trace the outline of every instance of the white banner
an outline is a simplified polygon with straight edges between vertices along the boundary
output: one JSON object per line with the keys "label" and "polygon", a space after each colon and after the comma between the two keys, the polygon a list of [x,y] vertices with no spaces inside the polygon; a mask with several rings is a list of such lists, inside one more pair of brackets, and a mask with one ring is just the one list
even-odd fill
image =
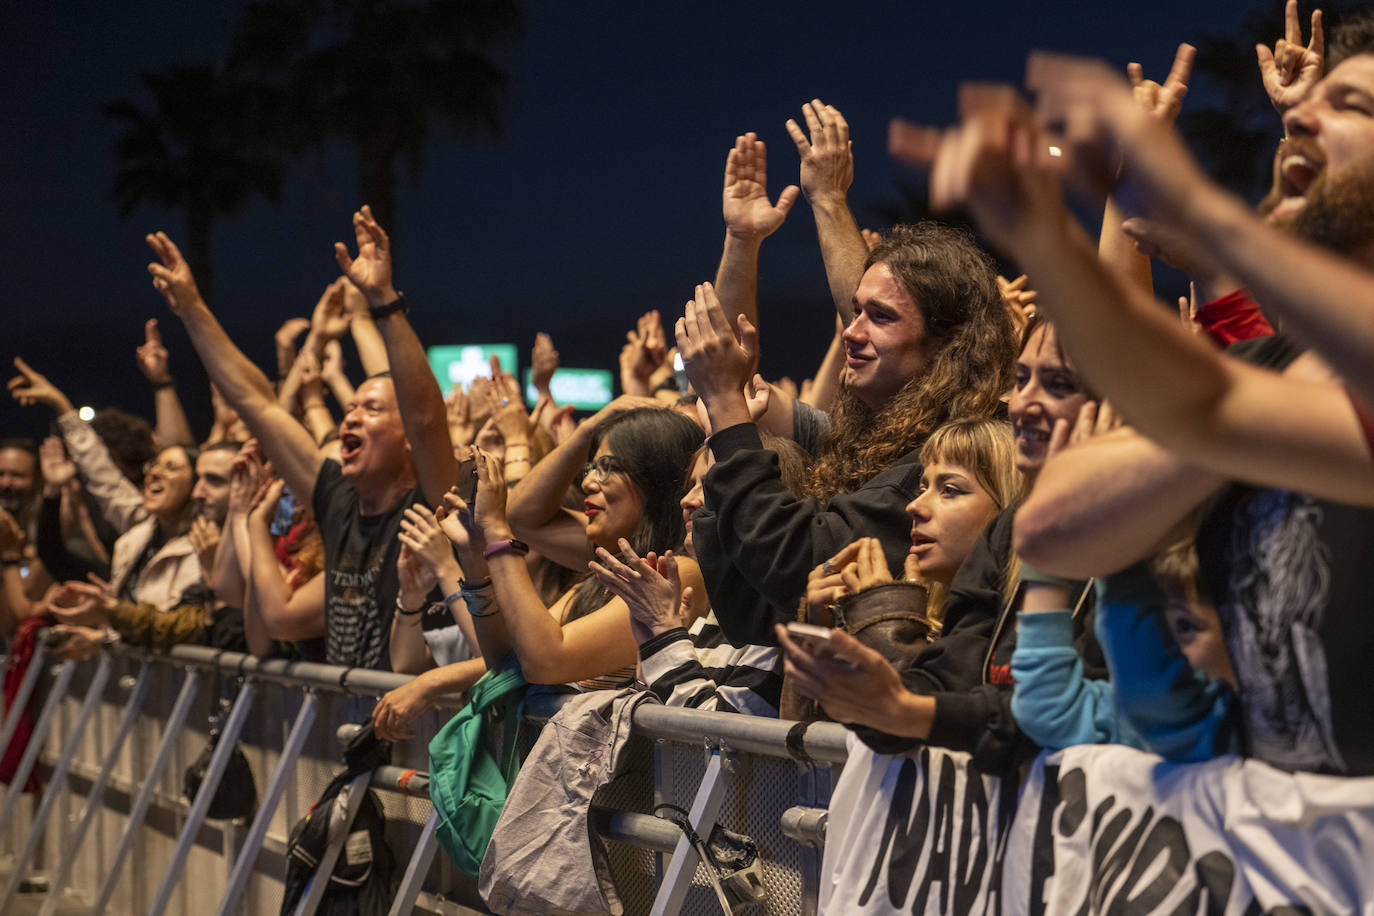
{"label": "white banner", "polygon": [[1200,764],[1169,764],[1154,756],[1121,746],[1081,746],[1038,756],[1023,785],[979,773],[967,755],[929,747],[908,757],[879,756],[851,737],[850,757],[832,797],[821,881],[821,912],[825,914],[1078,914],[1213,914],[1235,916],[1374,913],[1374,779],[1284,773],[1258,761],[1227,757]]}

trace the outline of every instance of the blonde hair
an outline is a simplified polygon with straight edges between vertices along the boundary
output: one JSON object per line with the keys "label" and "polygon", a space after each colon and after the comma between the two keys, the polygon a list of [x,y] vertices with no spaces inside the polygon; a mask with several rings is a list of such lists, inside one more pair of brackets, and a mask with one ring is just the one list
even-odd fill
{"label": "blonde hair", "polygon": [[941,462],[958,465],[971,472],[996,505],[999,511],[1016,502],[1021,496],[1022,476],[1016,467],[1016,453],[1012,425],[1007,420],[970,418],[948,422],[931,434],[921,449],[920,460],[923,465]]}
{"label": "blonde hair", "polygon": [[[1022,488],[1022,476],[1017,469],[1014,436],[1011,424],[1005,420],[973,418],[951,421],[936,429],[927,439],[921,450],[920,459],[924,466],[939,462],[956,465],[971,473],[1000,511],[1020,500]],[[947,588],[932,586],[926,614],[935,622],[942,623]]]}

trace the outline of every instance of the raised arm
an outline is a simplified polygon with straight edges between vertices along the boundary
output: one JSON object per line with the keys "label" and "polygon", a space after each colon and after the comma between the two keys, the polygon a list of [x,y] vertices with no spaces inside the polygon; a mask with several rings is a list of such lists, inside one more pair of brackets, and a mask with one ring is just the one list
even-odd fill
{"label": "raised arm", "polygon": [[449,435],[444,398],[427,360],[424,349],[405,316],[406,305],[393,286],[390,244],[386,233],[373,218],[369,207],[365,205],[353,218],[358,254],[353,258],[342,243],[335,243],[336,258],[346,277],[364,293],[383,340],[406,436],[409,441],[420,487],[430,505],[437,505],[457,478],[457,465]]}
{"label": "raised arm", "polygon": [[853,317],[853,297],[861,280],[869,249],[847,204],[847,191],[853,180],[853,159],[848,125],[837,108],[814,99],[802,107],[809,135],[803,132],[795,120],[790,119],[785,123],[801,157],[801,188],[812,208],[823,260],[831,292],[838,314],[847,325]]}
{"label": "raised arm", "polygon": [[757,289],[759,251],[763,240],[781,226],[799,194],[799,188],[793,184],[784,188],[775,205],[769,202],[766,186],[766,145],[751,132],[736,138],[735,145],[727,155],[722,202],[722,209],[727,228],[724,248],[715,281],[723,305],[732,322],[740,315],[746,316],[751,323],[758,324]]}
{"label": "raised arm", "polygon": [[284,575],[275,553],[269,527],[271,518],[282,492],[282,486],[280,480],[272,485],[264,498],[250,514],[247,526],[249,539],[250,573],[244,611],[246,627],[250,611],[258,615],[267,638],[280,640],[299,640],[320,637],[325,634],[324,575],[320,573],[293,592]]}
{"label": "raised arm", "polygon": [[[1010,89],[967,87],[960,97],[966,124],[947,138],[932,180],[932,202],[939,208],[967,203],[984,231],[1038,279],[1040,302],[1054,320],[1061,340],[1083,370],[1132,424],[1189,460],[1230,476],[1270,486],[1295,487],[1344,502],[1374,503],[1374,484],[1368,447],[1351,403],[1341,386],[1302,383],[1242,364],[1182,328],[1150,295],[1107,271],[1065,207],[1057,178],[1039,158],[1048,144]],[[1050,72],[1061,65],[1049,60],[1037,71],[1033,55],[1032,84],[1041,91],[1041,104],[1077,104],[1044,91],[1081,75]],[[1115,116],[1154,128],[1152,120],[1137,108],[1123,83],[1120,95],[1110,100]],[[1090,67],[1094,85],[1117,78],[1105,65]],[[1094,176],[1108,174],[1100,154],[1085,165]]]}
{"label": "raised arm", "polygon": [[587,462],[592,439],[598,426],[614,415],[638,407],[663,407],[653,399],[622,396],[581,424],[551,452],[530,469],[510,496],[508,515],[509,523],[519,538],[528,542],[531,548],[559,565],[580,571],[593,556],[587,540],[585,514],[563,507],[565,494]]}
{"label": "raised arm", "polygon": [[104,516],[121,533],[140,519],[142,511],[142,494],[117,467],[103,442],[88,423],[80,418],[68,398],[45,377],[16,356],[14,364],[21,374],[8,382],[9,392],[21,405],[44,404],[56,411],[58,425],[68,456],[80,471],[83,485],[97,501]]}
{"label": "raised arm", "polygon": [[1297,0],[1288,0],[1285,4],[1285,32],[1272,49],[1263,44],[1257,44],[1256,52],[1263,85],[1277,112],[1282,115],[1302,101],[1323,76],[1325,64],[1322,11],[1316,8],[1312,11],[1310,41],[1305,47],[1302,42]]}
{"label": "raised arm", "polygon": [[193,446],[196,441],[191,431],[168,366],[168,352],[161,339],[157,319],[148,319],[145,325],[145,343],[137,348],[137,359],[140,370],[153,388],[154,393],[156,425],[154,431],[154,438],[159,448],[175,445]]}
{"label": "raised arm", "polygon": [[[1178,116],[1187,90],[1196,49],[1185,43],[1179,45],[1172,67],[1163,84],[1144,78],[1142,65],[1134,62],[1128,65],[1128,72],[1136,102],[1164,125],[1172,126]],[[1099,241],[1099,257],[1108,265],[1146,291],[1153,293],[1153,283],[1149,256],[1137,248],[1134,240],[1123,228],[1124,217],[1115,199],[1107,197]]]}
{"label": "raised arm", "polygon": [[368,307],[368,300],[354,284],[348,283],[344,289],[346,309],[350,317],[350,329],[365,377],[369,377],[388,371],[389,366],[384,342]]}
{"label": "raised arm", "polygon": [[162,231],[147,237],[147,242],[160,259],[147,266],[154,285],[186,327],[192,342],[213,383],[225,399],[239,414],[262,445],[263,450],[293,492],[307,494],[313,492],[316,477],[323,462],[323,456],[306,430],[276,403],[269,380],[233,343],[201,297],[189,266],[172,240]]}

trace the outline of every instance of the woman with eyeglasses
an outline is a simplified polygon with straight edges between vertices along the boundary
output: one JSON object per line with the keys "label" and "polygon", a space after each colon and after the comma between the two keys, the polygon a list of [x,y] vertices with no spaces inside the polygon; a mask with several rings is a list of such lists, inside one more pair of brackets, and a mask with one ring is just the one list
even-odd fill
{"label": "woman with eyeglasses", "polygon": [[[479,453],[477,495],[471,508],[453,492],[446,497],[447,508],[457,515],[443,525],[457,545],[465,573],[463,592],[487,666],[494,667],[514,650],[528,682],[548,684],[579,682],[588,687],[619,685],[632,679],[638,651],[626,603],[587,577],[546,608],[530,578],[523,556],[531,549],[570,569],[587,570],[599,547],[618,554],[620,538],[626,539],[638,555],[681,550],[686,531],[678,502],[692,459],[704,440],[700,427],[681,413],[644,398],[621,397],[584,423],[526,475],[508,501],[500,462]],[[706,612],[706,591],[695,562],[683,557],[678,563],[683,585],[693,587],[692,617]],[[580,491],[581,512],[567,507],[570,486]]]}
{"label": "woman with eyeglasses", "polygon": [[187,533],[199,507],[192,496],[197,481],[196,464],[199,454],[193,447],[180,445],[165,446],[144,468],[142,491],[126,478],[88,422],[80,418],[66,395],[42,375],[16,359],[20,375],[9,383],[11,395],[23,405],[40,404],[53,408],[68,455],[77,466],[85,486],[98,503],[106,519],[121,533],[112,550],[110,592],[111,598],[151,605],[163,611],[176,606],[185,590],[202,579],[201,565]]}

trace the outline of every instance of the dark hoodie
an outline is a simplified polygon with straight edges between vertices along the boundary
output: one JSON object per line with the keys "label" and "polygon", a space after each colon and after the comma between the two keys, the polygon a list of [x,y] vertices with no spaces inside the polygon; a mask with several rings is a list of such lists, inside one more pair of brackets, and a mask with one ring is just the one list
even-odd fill
{"label": "dark hoodie", "polygon": [[[1016,641],[1015,615],[1011,609],[1019,602],[1004,600],[1004,582],[1009,559],[1015,507],[1008,507],[989,523],[956,575],[945,606],[944,632],[901,673],[903,682],[911,692],[935,697],[935,717],[927,741],[889,735],[871,728],[855,727],[856,735],[878,753],[902,753],[923,743],[970,753],[976,766],[984,772],[1000,774],[1033,757],[1040,748],[1019,730],[1011,711],[1013,687],[1010,664]],[[1092,633],[1091,606],[1093,595],[1089,588],[1083,611],[1074,617],[1075,646],[1084,660],[1085,677],[1106,678],[1105,661]]]}

